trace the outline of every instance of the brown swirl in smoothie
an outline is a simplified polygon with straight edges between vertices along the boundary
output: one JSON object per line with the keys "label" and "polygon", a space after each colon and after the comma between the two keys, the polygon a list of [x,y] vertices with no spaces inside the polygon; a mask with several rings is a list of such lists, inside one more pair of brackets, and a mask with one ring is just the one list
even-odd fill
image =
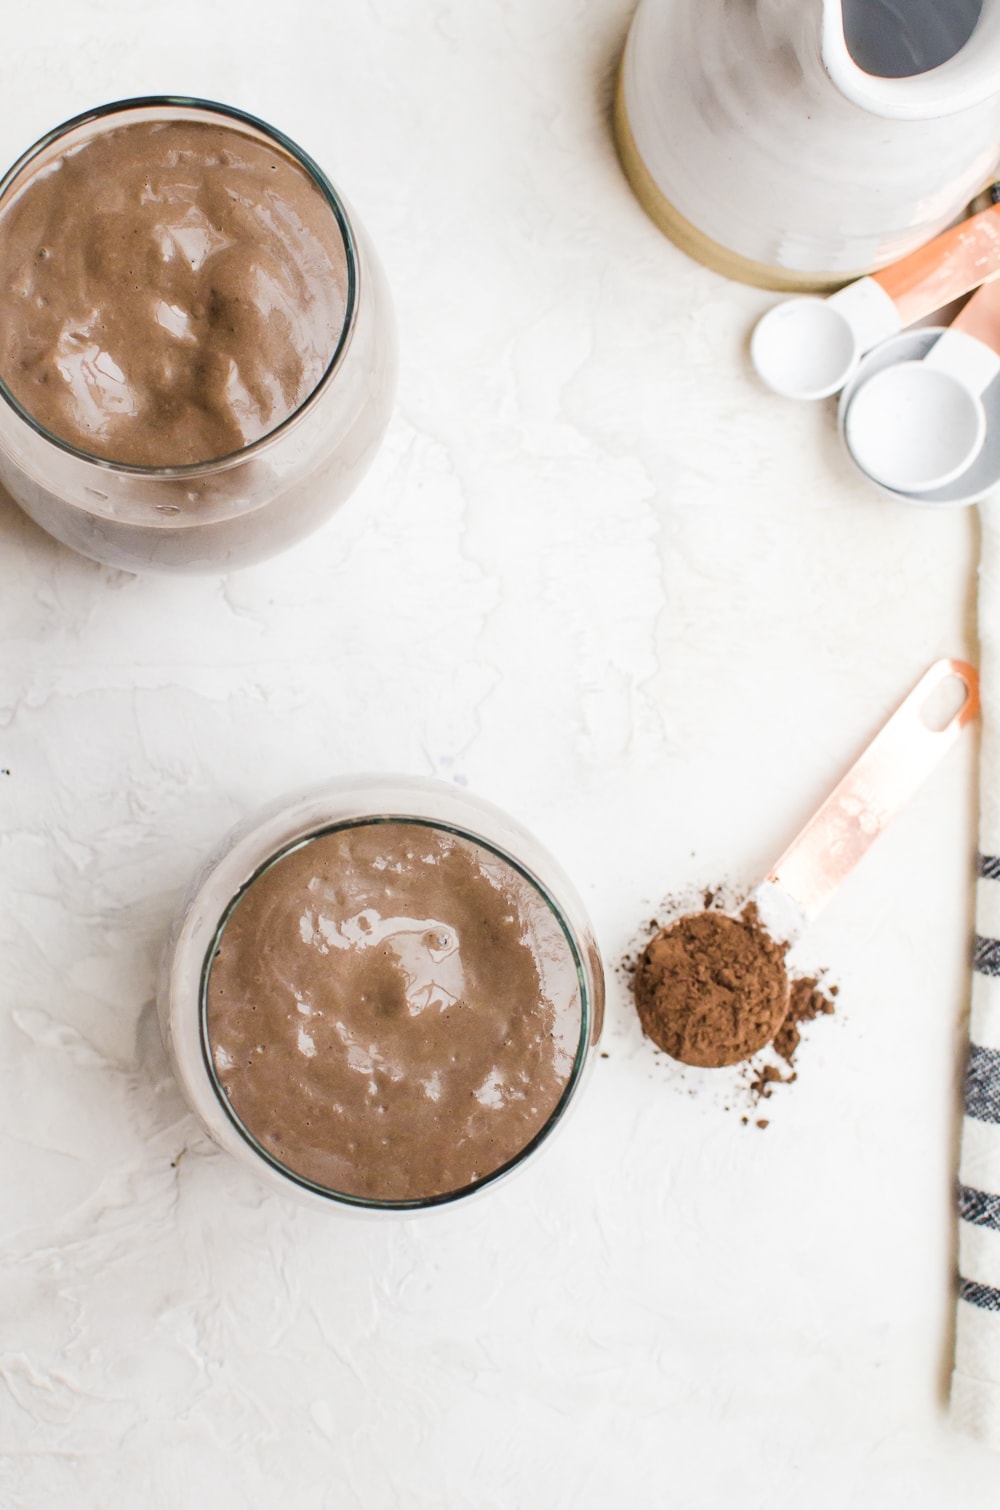
{"label": "brown swirl in smoothie", "polygon": [[307,171],[280,148],[211,121],[134,122],[96,135],[16,183],[0,207],[0,377],[23,408],[50,433],[89,455],[124,464],[159,467],[203,462],[230,455],[279,426],[310,396],[336,352],[345,321],[348,265],[339,225],[329,204]]}

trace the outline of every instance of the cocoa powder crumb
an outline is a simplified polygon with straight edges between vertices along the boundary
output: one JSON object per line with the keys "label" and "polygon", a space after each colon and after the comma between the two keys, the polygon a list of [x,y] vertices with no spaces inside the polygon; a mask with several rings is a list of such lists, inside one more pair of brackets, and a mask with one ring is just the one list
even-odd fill
{"label": "cocoa powder crumb", "polygon": [[785,1077],[778,1068],[772,1065],[764,1065],[760,1069],[756,1077],[750,1084],[750,1093],[756,1101],[770,1097],[776,1084],[789,1083],[795,1079],[795,1074]]}

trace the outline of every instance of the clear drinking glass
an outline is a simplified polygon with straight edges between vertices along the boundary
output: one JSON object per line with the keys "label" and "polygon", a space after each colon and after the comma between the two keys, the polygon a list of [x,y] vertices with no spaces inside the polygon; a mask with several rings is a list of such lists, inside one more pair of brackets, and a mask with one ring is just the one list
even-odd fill
{"label": "clear drinking glass", "polygon": [[114,103],[77,117],[46,135],[19,159],[0,182],[0,204],[48,163],[106,131],[137,122],[202,121],[228,127],[291,158],[309,174],[329,205],[343,240],[348,287],[345,319],[338,346],[320,382],[298,409],[265,436],[220,459],[173,467],[143,467],[106,461],[75,448],[33,420],[0,379],[0,482],[33,520],[62,543],[96,560],[127,570],[223,571],[259,561],[297,542],[325,521],[357,485],[372,460],[391,414],[397,365],[396,338],[390,294],[372,246],[356,218],[313,160],[279,131],[242,112],[209,102],[177,97],[153,97]]}
{"label": "clear drinking glass", "polygon": [[[273,1189],[328,1208],[399,1212],[449,1204],[489,1187],[526,1162],[548,1138],[577,1094],[601,1033],[604,1007],[604,972],[596,941],[580,900],[562,870],[532,836],[500,810],[466,792],[437,781],[414,777],[348,777],[257,813],[226,836],[194,878],[175,915],[162,960],[158,996],[161,1029],[176,1077],[188,1102],[211,1138]],[[464,1188],[423,1198],[388,1200],[345,1194],[298,1176],[274,1157],[241,1122],[221,1085],[213,1059],[207,1024],[208,977],[224,927],[237,900],[270,866],[312,838],[359,824],[406,819],[473,842],[528,881],[550,910],[574,962],[579,1005],[579,1035],[561,1097],[538,1134],[509,1162]]]}

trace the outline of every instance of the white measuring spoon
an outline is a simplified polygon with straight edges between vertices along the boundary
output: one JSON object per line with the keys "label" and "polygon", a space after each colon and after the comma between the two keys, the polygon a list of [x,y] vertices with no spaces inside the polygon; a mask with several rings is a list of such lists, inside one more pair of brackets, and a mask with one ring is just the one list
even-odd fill
{"label": "white measuring spoon", "polygon": [[914,494],[945,486],[965,473],[981,452],[986,437],[987,419],[981,395],[1000,371],[1000,281],[983,285],[922,359],[892,363],[861,384],[852,397],[844,417],[844,437],[857,465],[877,482],[896,491]]}
{"label": "white measuring spoon", "polygon": [[878,343],[1000,274],[1000,205],[993,205],[946,231],[900,261],[852,283],[827,298],[800,296],[782,301],[761,317],[751,339],[751,358],[760,377],[775,392],[793,398],[820,399],[836,392],[848,381],[862,355]]}

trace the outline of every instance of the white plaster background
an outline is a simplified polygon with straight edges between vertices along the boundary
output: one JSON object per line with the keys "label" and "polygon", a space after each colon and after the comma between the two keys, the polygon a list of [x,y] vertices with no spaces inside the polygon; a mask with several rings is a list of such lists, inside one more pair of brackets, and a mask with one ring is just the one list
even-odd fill
{"label": "white plaster background", "polygon": [[933,658],[974,652],[975,515],[904,510],[865,494],[839,456],[830,407],[796,408],[759,390],[746,368],[745,338],[772,296],[727,283],[682,257],[647,221],[620,177],[606,127],[609,82],[628,18],[628,0],[144,0],[5,1],[0,157],[7,162],[54,122],[104,99],[158,90],[203,94],[253,110],[303,142],[344,189],[379,245],[397,300],[402,348],[400,401],[385,447],[364,486],[323,533],[279,560],[223,579],[133,579],[73,557],[0,500],[0,1502],[5,1510],[604,1510],[976,1509],[997,1505],[998,1460],[948,1431],[942,1405],[952,1307],[952,1180],[975,838],[975,740],[956,750],[845,889],[799,952],[841,981],[840,1011],[803,1045],[799,1082],[772,1101],[763,1133],[724,1109],[726,1083],[674,1071],[648,1051],[614,975],[605,1050],[575,1116],[537,1164],[478,1204],[420,1221],[353,1222],[270,1198],[197,1131],[168,1075],[150,1002],[157,954],[170,909],[200,856],[238,816],[287,789],[349,770],[403,770],[463,781],[531,826],[576,877],[611,965],[664,894],[690,883],[751,883]]}

